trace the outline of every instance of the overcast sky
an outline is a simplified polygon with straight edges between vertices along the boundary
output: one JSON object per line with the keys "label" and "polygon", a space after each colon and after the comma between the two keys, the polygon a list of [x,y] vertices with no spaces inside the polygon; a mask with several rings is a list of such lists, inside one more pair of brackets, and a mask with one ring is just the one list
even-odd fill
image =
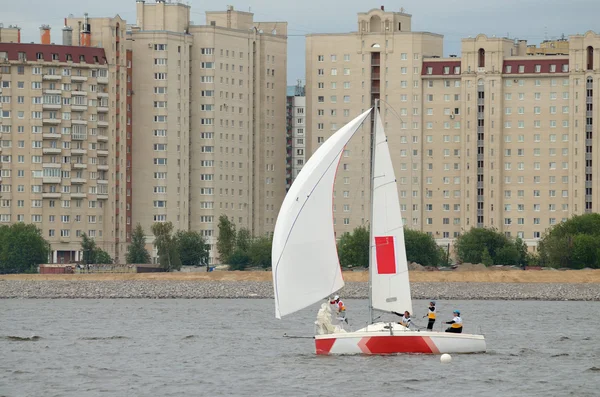
{"label": "overcast sky", "polygon": [[[413,15],[412,22],[413,31],[428,31],[444,35],[444,54],[460,54],[460,39],[481,33],[529,40],[529,44],[537,44],[546,38],[551,39],[570,34],[584,33],[589,30],[600,31],[597,20],[600,13],[600,1],[596,0],[519,0],[489,0],[479,1],[453,0],[403,1],[327,0],[253,0],[249,1],[227,0],[213,0],[205,2],[194,0],[188,3],[192,5],[191,17],[195,24],[205,24],[205,11],[224,10],[228,4],[243,12],[250,9],[255,15],[255,21],[288,21],[288,83],[294,85],[297,79],[304,79],[305,72],[304,55],[304,35],[308,33],[324,33],[356,31],[356,14],[383,5],[389,10],[399,11],[400,7],[404,7],[406,12]],[[92,17],[119,15],[130,23],[135,23],[135,0],[105,0],[90,2],[78,0],[46,0],[18,1],[0,0],[2,4],[0,15],[0,20],[5,26],[16,24],[22,27],[22,42],[39,42],[39,26],[46,23],[52,26],[53,42],[61,43],[60,31],[64,18],[70,14],[81,17],[85,11]]]}

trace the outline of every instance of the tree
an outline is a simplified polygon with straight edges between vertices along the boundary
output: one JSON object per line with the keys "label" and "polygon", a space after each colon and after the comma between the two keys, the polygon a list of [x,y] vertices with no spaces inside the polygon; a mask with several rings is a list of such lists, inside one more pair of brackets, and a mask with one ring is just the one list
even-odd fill
{"label": "tree", "polygon": [[270,267],[272,263],[271,261],[272,243],[271,239],[263,236],[253,240],[250,244],[247,252],[250,259],[251,264],[254,266],[259,266],[265,268]]}
{"label": "tree", "polygon": [[93,263],[98,264],[113,264],[113,260],[107,252],[101,249],[97,248],[96,248],[94,252],[94,259]]}
{"label": "tree", "polygon": [[491,256],[487,247],[485,247],[482,253],[481,258],[481,263],[485,265],[485,266],[489,266],[493,265],[493,260]]}
{"label": "tree", "polygon": [[236,247],[236,230],[235,226],[229,219],[226,215],[221,215],[219,218],[219,222],[218,226],[219,230],[219,234],[217,242],[217,250],[219,254],[220,260],[223,263],[229,263],[229,257],[234,251]]}
{"label": "tree", "polygon": [[339,259],[342,266],[357,266],[368,267],[369,263],[369,239],[370,241],[369,229],[365,226],[359,226],[351,233],[344,233],[340,239],[337,246]]}
{"label": "tree", "polygon": [[146,250],[145,245],[146,244],[145,233],[140,223],[138,223],[132,234],[131,239],[131,244],[128,246],[126,259],[127,263],[132,264],[146,264],[151,262],[151,258],[149,252]]}
{"label": "tree", "polygon": [[181,268],[181,260],[179,254],[179,249],[177,239],[172,235],[173,227],[172,222],[157,222],[152,225],[152,231],[155,237],[154,243],[157,248],[158,252],[160,266],[167,271],[180,270]]}
{"label": "tree", "polygon": [[229,270],[243,270],[251,264],[250,256],[246,252],[236,249],[229,257]]}
{"label": "tree", "polygon": [[48,258],[49,248],[48,242],[43,238],[41,230],[32,224],[25,224],[20,222],[7,226],[0,226],[0,273],[12,273],[37,272],[36,266],[43,263],[47,262]]}
{"label": "tree", "polygon": [[242,228],[237,232],[236,241],[236,248],[242,251],[243,251],[247,252],[250,246],[252,240],[250,231],[246,228]]}
{"label": "tree", "polygon": [[83,264],[91,264],[95,263],[96,249],[96,245],[95,240],[88,237],[86,233],[82,233],[81,237],[82,259]]}
{"label": "tree", "polygon": [[525,266],[529,264],[531,259],[531,256],[528,251],[527,246],[521,238],[517,238],[514,243],[516,249],[519,255],[519,260],[518,264]]}
{"label": "tree", "polygon": [[179,249],[179,255],[183,266],[204,266],[208,264],[209,254],[209,247],[204,238],[199,232],[191,231],[180,231],[175,234],[175,238],[177,241]]}
{"label": "tree", "polygon": [[423,232],[409,229],[404,229],[404,235],[407,259],[410,262],[415,262],[424,266],[438,266],[443,262],[442,258],[446,259],[446,254],[443,255],[435,241],[433,237]]}
{"label": "tree", "polygon": [[600,214],[596,213],[591,213],[573,217],[568,220],[557,225],[546,231],[541,240],[538,248],[540,265],[554,267],[560,267],[581,268],[585,267],[600,268]]}
{"label": "tree", "polygon": [[460,261],[470,263],[483,263],[483,254],[485,248],[488,252],[494,263],[497,264],[496,259],[497,252],[507,245],[511,245],[514,243],[507,237],[495,229],[487,228],[472,228],[471,230],[458,237],[455,246],[458,257]]}

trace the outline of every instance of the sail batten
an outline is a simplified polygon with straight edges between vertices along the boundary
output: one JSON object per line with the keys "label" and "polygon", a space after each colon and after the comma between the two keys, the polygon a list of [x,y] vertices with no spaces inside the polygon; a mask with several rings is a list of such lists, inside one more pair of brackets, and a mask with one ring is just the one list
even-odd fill
{"label": "sail batten", "polygon": [[307,162],[292,185],[283,202],[275,226],[272,250],[272,267],[276,314],[277,318],[293,313],[317,302],[343,287],[344,284],[338,259],[333,219],[333,188],[338,165],[345,146],[372,110],[370,109],[347,124],[326,140]]}

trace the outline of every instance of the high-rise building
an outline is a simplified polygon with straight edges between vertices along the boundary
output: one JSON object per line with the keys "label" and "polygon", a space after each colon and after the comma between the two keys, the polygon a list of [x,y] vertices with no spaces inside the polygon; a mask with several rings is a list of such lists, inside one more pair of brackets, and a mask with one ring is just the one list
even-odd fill
{"label": "high-rise building", "polygon": [[114,185],[110,176],[109,159],[114,158],[114,147],[110,147],[110,93],[115,81],[104,49],[80,45],[50,45],[50,28],[43,25],[41,31],[43,44],[23,44],[18,41],[0,44],[0,224],[19,222],[32,223],[41,229],[50,244],[51,260],[56,263],[67,263],[80,260],[81,234],[85,233],[96,240],[98,247],[114,255],[113,224],[111,220],[111,203],[115,196]]}
{"label": "high-rise building", "polygon": [[[482,35],[462,40],[462,55],[442,59],[442,35],[411,32],[410,14],[386,12],[383,8],[359,14],[358,33],[310,35],[307,40],[307,141],[309,155],[334,131],[380,99],[383,119],[394,163],[405,226],[429,233],[444,245],[471,227],[494,227],[512,237],[520,237],[534,248],[546,229],[574,215],[598,210],[599,191],[595,176],[599,171],[594,148],[599,142],[594,105],[600,98],[597,87],[600,56],[594,49],[600,45],[600,36],[592,32],[570,37],[567,44],[561,42],[553,47],[566,55],[541,55],[555,52],[534,49],[525,42]],[[366,122],[346,148],[338,171],[334,207],[338,235],[369,221],[369,134],[372,127]]]}
{"label": "high-rise building", "polygon": [[237,228],[248,228],[254,236],[272,233],[279,208],[285,194],[285,117],[287,24],[283,22],[255,22],[252,13],[237,11],[230,7],[224,12],[206,12],[207,25],[192,25],[190,21],[190,7],[184,4],[159,1],[152,3],[137,1],[137,23],[130,28],[134,65],[134,169],[133,193],[135,202],[133,213],[134,222],[140,222],[152,242],[150,227],[155,222],[171,221],[176,229],[200,231],[211,244],[210,262],[218,260],[215,248],[218,219],[221,214],[227,215]]}
{"label": "high-rise building", "polygon": [[305,88],[300,82],[296,86],[287,86],[287,104],[286,108],[287,118],[286,169],[286,189],[288,189],[304,165],[305,160],[306,118],[306,111]]}

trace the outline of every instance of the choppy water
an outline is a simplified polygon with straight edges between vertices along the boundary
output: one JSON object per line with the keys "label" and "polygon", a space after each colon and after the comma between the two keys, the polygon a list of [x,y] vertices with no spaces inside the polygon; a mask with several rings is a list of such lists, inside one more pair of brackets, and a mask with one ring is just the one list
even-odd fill
{"label": "choppy water", "polygon": [[[45,396],[307,396],[503,396],[600,396],[599,302],[439,301],[438,308],[441,319],[458,307],[462,312],[467,332],[476,332],[475,322],[486,335],[489,353],[476,355],[454,355],[451,365],[440,364],[439,356],[404,355],[381,357],[354,356],[334,357],[315,356],[313,339],[286,338],[282,335],[312,336],[317,305],[289,319],[275,320],[273,300],[0,300],[0,397]],[[350,300],[345,302],[356,328],[362,326],[355,318],[367,319],[366,301]],[[415,306],[425,313],[426,301],[416,301]]]}

